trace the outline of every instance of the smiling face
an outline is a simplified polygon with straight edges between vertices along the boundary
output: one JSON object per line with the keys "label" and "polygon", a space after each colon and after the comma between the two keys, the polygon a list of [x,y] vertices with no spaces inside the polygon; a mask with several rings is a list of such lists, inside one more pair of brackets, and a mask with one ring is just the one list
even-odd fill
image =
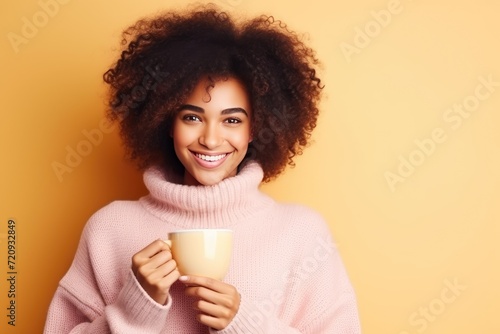
{"label": "smiling face", "polygon": [[207,91],[210,82],[205,79],[199,82],[176,116],[173,124],[172,135],[176,154],[185,169],[184,178],[184,185],[214,185],[228,177],[235,176],[239,165],[245,157],[251,137],[250,123],[251,111],[249,98],[244,86],[238,79],[230,77],[226,80],[219,80]]}

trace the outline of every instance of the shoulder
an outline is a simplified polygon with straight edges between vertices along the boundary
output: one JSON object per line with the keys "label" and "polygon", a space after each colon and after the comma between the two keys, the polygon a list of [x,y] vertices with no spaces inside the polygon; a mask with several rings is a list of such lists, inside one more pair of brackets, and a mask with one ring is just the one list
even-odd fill
{"label": "shoulder", "polygon": [[281,203],[277,202],[275,206],[275,213],[288,218],[291,223],[305,223],[309,224],[313,226],[320,227],[326,224],[325,220],[321,213],[310,207],[301,204],[289,203]]}
{"label": "shoulder", "polygon": [[97,211],[90,217],[85,226],[83,231],[84,235],[91,234],[100,234],[103,232],[125,227],[127,223],[135,220],[139,217],[144,214],[144,210],[139,201],[113,201]]}
{"label": "shoulder", "polygon": [[319,238],[323,238],[323,239],[331,237],[329,226],[321,213],[305,205],[288,203],[278,203],[275,207],[274,214],[278,216],[277,219],[283,227],[283,232],[290,235],[295,235],[305,241],[313,241]]}

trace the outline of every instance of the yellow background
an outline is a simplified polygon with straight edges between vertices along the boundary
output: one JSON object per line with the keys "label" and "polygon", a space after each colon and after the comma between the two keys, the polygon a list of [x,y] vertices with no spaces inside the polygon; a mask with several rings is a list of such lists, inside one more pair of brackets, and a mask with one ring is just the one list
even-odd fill
{"label": "yellow background", "polygon": [[[396,0],[320,1],[215,0],[223,9],[249,16],[269,12],[306,36],[323,63],[322,77],[326,86],[321,116],[313,143],[284,176],[262,188],[278,200],[305,203],[320,211],[328,220],[358,296],[363,332],[368,334],[463,333],[499,334],[500,284],[499,218],[500,180],[500,91],[499,2],[491,0],[464,1]],[[69,149],[83,148],[84,132],[98,129],[104,114],[102,75],[115,58],[121,30],[142,16],[181,5],[183,1],[120,1],[74,0],[60,5],[58,11],[45,23],[37,0],[3,2],[0,17],[1,148],[0,261],[0,333],[41,333],[47,309],[58,282],[71,263],[83,225],[92,213],[114,199],[134,199],[145,193],[140,174],[125,160],[116,129],[103,135],[102,142],[92,146],[88,155],[59,180],[53,169],[53,162],[64,164]],[[7,326],[6,239],[8,218],[17,223],[17,327]],[[476,89],[488,77],[496,84],[470,115],[462,119],[459,127],[443,118],[454,104],[473,103]],[[15,50],[9,40],[8,33],[22,34],[23,18],[43,25]],[[385,174],[398,172],[402,159],[411,159],[418,165],[391,188]],[[446,139],[428,147],[429,155],[422,155],[415,141],[428,142],[437,128]],[[459,284],[462,290],[449,291],[449,284]]]}

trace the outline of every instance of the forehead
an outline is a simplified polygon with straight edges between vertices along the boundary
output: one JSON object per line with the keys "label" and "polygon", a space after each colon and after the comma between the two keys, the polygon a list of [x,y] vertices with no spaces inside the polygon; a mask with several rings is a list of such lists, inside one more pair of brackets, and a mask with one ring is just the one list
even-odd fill
{"label": "forehead", "polygon": [[212,81],[207,78],[203,78],[198,82],[193,91],[186,100],[186,103],[188,103],[200,106],[204,108],[211,107],[221,109],[236,107],[240,107],[246,110],[250,110],[250,101],[248,93],[243,83],[238,79],[230,76],[229,78]]}

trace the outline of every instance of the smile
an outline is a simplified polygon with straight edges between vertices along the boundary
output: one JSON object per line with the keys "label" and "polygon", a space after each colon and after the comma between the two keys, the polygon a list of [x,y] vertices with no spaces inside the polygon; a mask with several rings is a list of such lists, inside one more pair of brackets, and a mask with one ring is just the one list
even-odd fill
{"label": "smile", "polygon": [[191,153],[195,159],[195,160],[199,166],[205,169],[213,169],[217,168],[222,165],[231,154],[231,152],[229,153],[224,153],[211,155],[207,155],[191,151]]}
{"label": "smile", "polygon": [[208,162],[213,162],[218,161],[222,159],[227,156],[227,154],[213,155],[205,155],[197,153],[194,153],[197,158],[198,156],[198,158]]}

